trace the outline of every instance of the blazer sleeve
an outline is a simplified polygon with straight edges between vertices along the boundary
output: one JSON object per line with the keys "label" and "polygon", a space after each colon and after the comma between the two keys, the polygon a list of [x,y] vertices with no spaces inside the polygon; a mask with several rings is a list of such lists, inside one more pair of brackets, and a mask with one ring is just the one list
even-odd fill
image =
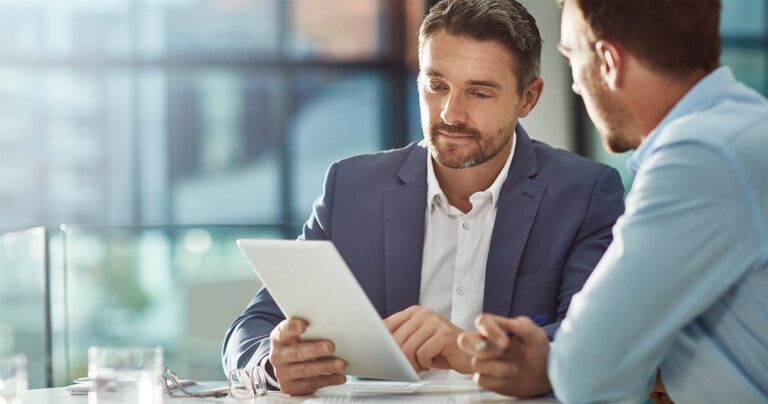
{"label": "blazer sleeve", "polygon": [[559,302],[556,322],[543,326],[551,341],[567,313],[573,295],[579,292],[612,241],[612,228],[617,219],[624,213],[624,189],[618,172],[610,167],[604,167],[595,181],[587,210],[574,242],[569,252],[563,269],[558,298]]}
{"label": "blazer sleeve", "polygon": [[[286,318],[276,304],[266,288],[261,288],[251,301],[243,314],[235,319],[227,331],[223,345],[222,364],[226,375],[232,370],[239,368],[251,368],[256,366],[270,353],[270,342],[269,337],[274,327]],[[314,202],[312,214],[305,224],[302,233],[297,239],[301,240],[327,240],[331,238],[331,215],[336,176],[336,163],[327,170],[323,194]]]}

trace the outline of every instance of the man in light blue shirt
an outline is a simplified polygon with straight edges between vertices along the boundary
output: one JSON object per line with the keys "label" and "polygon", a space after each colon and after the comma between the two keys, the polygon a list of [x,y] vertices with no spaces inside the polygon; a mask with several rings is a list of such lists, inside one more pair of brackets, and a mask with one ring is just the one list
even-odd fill
{"label": "man in light blue shirt", "polygon": [[608,149],[619,152],[637,148],[629,164],[636,177],[626,201],[626,211],[614,227],[614,240],[581,292],[573,298],[569,313],[550,346],[543,331],[527,319],[481,315],[476,322],[478,332],[463,333],[458,340],[462,349],[474,356],[475,380],[484,387],[509,395],[532,396],[553,391],[562,402],[643,401],[653,389],[652,399],[667,397],[679,402],[766,402],[768,391],[768,100],[735,80],[729,68],[719,66],[719,0],[568,0],[564,1],[560,49],[571,64],[575,92],[580,94]]}

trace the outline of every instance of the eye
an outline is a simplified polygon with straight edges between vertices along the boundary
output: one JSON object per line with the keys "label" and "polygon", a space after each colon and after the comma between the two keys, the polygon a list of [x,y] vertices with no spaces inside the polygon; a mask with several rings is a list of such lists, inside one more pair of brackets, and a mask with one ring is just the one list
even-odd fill
{"label": "eye", "polygon": [[474,96],[480,99],[489,99],[493,97],[492,95],[482,92],[476,91],[472,93]]}
{"label": "eye", "polygon": [[445,90],[447,87],[443,84],[439,82],[432,81],[427,83],[427,85],[428,89],[434,92],[439,91]]}

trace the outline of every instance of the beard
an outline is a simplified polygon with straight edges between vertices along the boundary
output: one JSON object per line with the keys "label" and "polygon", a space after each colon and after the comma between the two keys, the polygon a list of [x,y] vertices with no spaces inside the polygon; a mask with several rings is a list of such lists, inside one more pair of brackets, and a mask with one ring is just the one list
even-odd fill
{"label": "beard", "polygon": [[[485,134],[462,123],[451,125],[439,122],[431,126],[427,132],[428,148],[432,157],[443,166],[454,169],[464,169],[474,167],[489,161],[499,154],[511,140],[514,133],[515,120],[493,134]],[[471,137],[474,144],[471,151],[463,151],[468,147],[442,143],[439,139],[439,132],[460,134]]]}
{"label": "beard", "polygon": [[610,91],[607,86],[600,78],[597,65],[593,64],[594,68],[589,69],[585,83],[585,89],[592,102],[585,102],[589,115],[603,138],[604,148],[613,153],[623,153],[639,147],[640,142],[634,139],[627,131],[631,116],[623,102]]}

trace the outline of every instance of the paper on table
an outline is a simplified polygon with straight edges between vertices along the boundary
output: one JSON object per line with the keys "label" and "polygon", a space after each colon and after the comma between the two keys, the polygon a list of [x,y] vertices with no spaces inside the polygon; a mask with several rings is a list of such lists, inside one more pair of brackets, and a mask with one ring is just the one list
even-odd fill
{"label": "paper on table", "polygon": [[[89,392],[95,392],[95,385],[92,379],[87,377],[77,378],[78,379],[73,380],[74,384],[68,386],[64,389],[72,396],[88,395]],[[183,387],[190,387],[198,385],[194,380],[181,380],[180,382]],[[173,392],[179,389],[175,386],[168,386]]]}
{"label": "paper on table", "polygon": [[329,395],[336,395],[352,393],[378,392],[395,393],[401,392],[412,393],[429,382],[421,382],[417,383],[403,382],[355,381],[351,381],[341,385],[325,387],[314,393],[318,396]]}

